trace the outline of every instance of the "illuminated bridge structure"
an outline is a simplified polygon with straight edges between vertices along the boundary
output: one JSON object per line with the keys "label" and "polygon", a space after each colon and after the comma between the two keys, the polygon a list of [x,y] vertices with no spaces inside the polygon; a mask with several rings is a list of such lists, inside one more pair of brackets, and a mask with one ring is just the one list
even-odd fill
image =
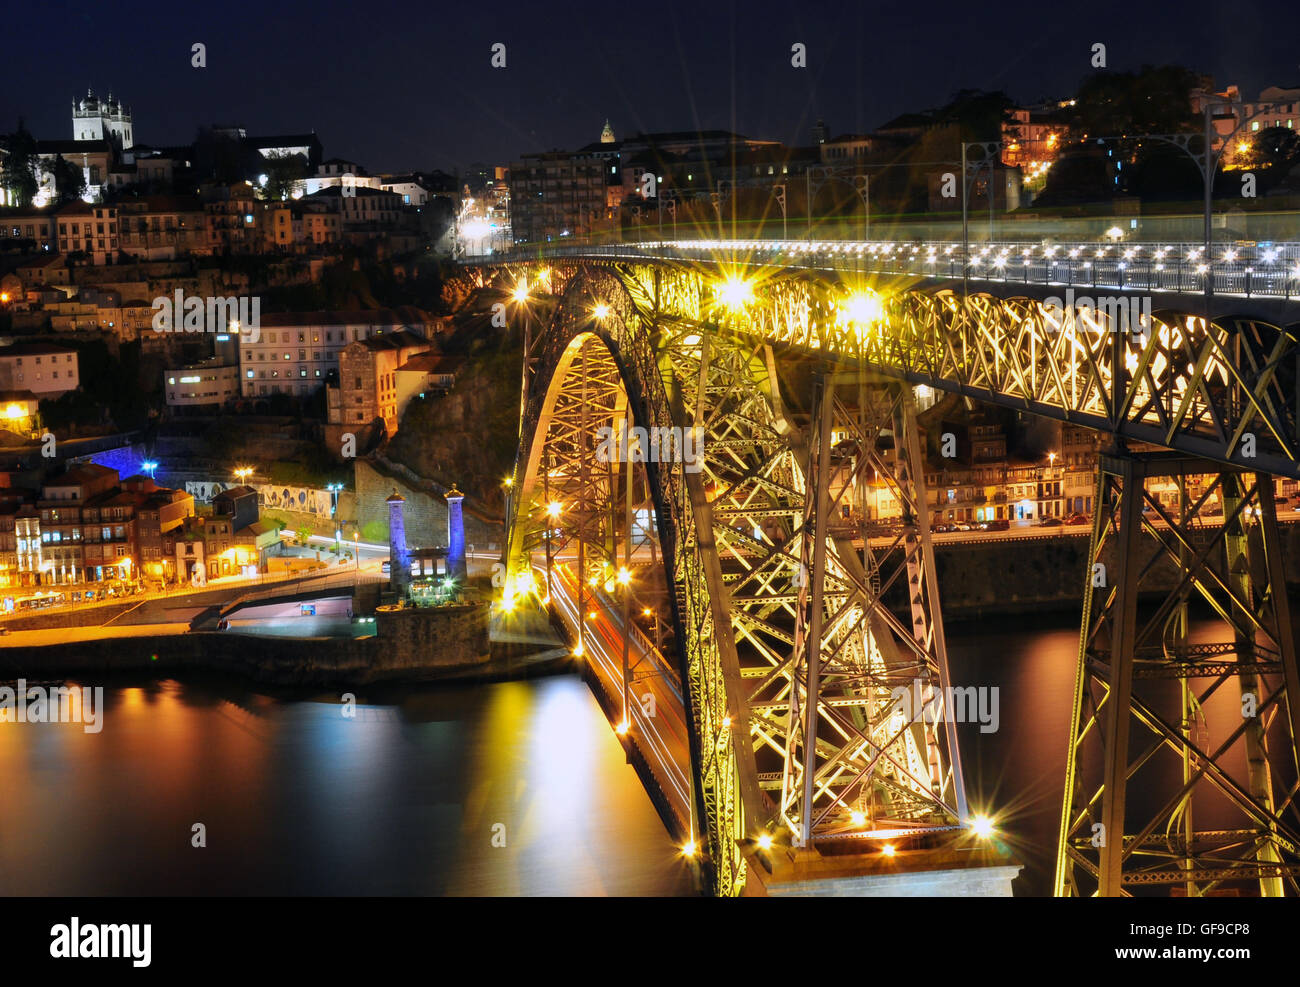
{"label": "illuminated bridge structure", "polygon": [[[582,654],[600,608],[617,609],[618,579],[662,580],[672,638],[659,657],[688,733],[685,797],[666,801],[710,891],[727,895],[845,875],[848,889],[925,867],[999,866],[995,808],[968,804],[954,720],[962,718],[944,637],[914,400],[918,385],[1090,428],[1109,436],[1098,473],[1089,565],[1080,575],[1082,618],[1055,881],[1057,895],[1123,895],[1151,885],[1199,896],[1225,887],[1266,896],[1297,893],[1300,841],[1295,785],[1300,693],[1272,476],[1299,477],[1297,310],[1287,293],[1205,292],[1206,284],[1152,292],[1151,317],[1126,328],[1117,308],[1063,309],[1046,301],[1063,290],[1046,267],[1039,284],[877,269],[853,252],[847,264],[763,244],[565,246],[485,261],[467,269],[524,337],[525,352],[519,452],[511,486],[505,607],[554,600],[553,565],[577,563],[570,629]],[[883,537],[848,538],[832,524],[848,484],[878,476],[903,506],[903,523]],[[696,430],[698,455],[609,456],[608,437],[629,426],[646,429],[645,439]],[[1233,735],[1209,748],[1196,727],[1201,706],[1234,683],[1246,714]],[[625,672],[621,731],[635,749],[650,725]],[[1215,639],[1190,641],[1189,602],[1200,599],[1217,620]],[[1173,477],[1185,494],[1172,509],[1144,488],[1148,478]],[[1193,810],[1208,800],[1235,821],[1202,829]],[[1159,789],[1154,813],[1126,808],[1128,791]],[[1176,564],[1176,584],[1159,588],[1148,578],[1164,558]],[[1181,477],[1213,473],[1211,486],[1193,499]],[[633,545],[638,519],[658,536]]]}

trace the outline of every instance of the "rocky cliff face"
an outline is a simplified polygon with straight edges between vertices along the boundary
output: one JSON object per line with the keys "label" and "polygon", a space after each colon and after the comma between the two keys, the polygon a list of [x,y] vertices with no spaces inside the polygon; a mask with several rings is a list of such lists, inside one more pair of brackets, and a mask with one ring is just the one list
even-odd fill
{"label": "rocky cliff face", "polygon": [[445,282],[444,292],[454,304],[453,331],[439,339],[440,351],[465,358],[453,389],[444,395],[430,394],[409,404],[396,435],[384,451],[387,458],[444,487],[456,486],[467,495],[466,510],[499,517],[504,509],[503,478],[512,472],[518,444],[522,343],[514,327],[493,326],[492,305],[504,298],[500,290],[477,289],[464,278]]}
{"label": "rocky cliff face", "polygon": [[454,484],[468,495],[467,505],[498,513],[503,509],[502,480],[512,471],[517,445],[519,408],[520,350],[511,348],[503,351],[493,350],[470,356],[450,394],[413,399],[386,453],[387,457],[448,488]]}

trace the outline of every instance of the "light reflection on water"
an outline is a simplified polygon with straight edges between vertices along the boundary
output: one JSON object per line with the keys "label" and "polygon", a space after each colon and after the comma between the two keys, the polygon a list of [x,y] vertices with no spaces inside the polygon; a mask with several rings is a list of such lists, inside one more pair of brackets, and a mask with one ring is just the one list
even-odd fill
{"label": "light reflection on water", "polygon": [[[636,775],[584,683],[574,676],[456,689],[394,689],[362,699],[355,720],[344,719],[336,696],[280,700],[227,683],[165,681],[140,685],[105,685],[105,729],[91,736],[78,724],[0,724],[0,895],[243,894],[675,895],[693,893],[693,885]],[[193,824],[206,826],[207,848],[191,847]]]}
{"label": "light reflection on water", "polygon": [[[169,681],[107,686],[104,730],[87,736],[79,725],[0,725],[0,894],[272,894],[677,895],[694,893],[689,875],[596,702],[580,678],[566,677],[451,689],[395,687],[362,696],[355,721],[342,718],[337,695],[284,700],[228,683]],[[971,807],[996,813],[1007,843],[1026,866],[1014,889],[1017,895],[1049,894],[1059,816],[1077,640],[1077,617],[1055,616],[952,625],[948,637],[955,686],[999,687],[999,730],[985,734],[973,723],[959,728]],[[1241,722],[1235,682],[1208,702],[1199,743],[1212,750]],[[1197,823],[1206,828],[1229,818],[1215,799],[1198,797]],[[1129,787],[1133,810],[1153,809],[1156,790]],[[199,821],[207,826],[207,849],[191,848],[191,826]],[[1180,768],[1163,765],[1165,792]],[[1240,742],[1230,755],[1235,772],[1243,761]],[[1206,640],[1207,627],[1197,626],[1192,640]],[[1177,685],[1161,684],[1172,703]]]}

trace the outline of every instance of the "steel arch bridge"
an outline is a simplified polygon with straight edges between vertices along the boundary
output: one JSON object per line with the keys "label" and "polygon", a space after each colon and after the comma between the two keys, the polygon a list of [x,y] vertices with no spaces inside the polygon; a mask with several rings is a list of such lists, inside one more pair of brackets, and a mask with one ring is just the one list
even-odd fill
{"label": "steel arch bridge", "polygon": [[[536,556],[546,547],[546,602],[552,601],[552,541],[561,527],[547,505],[562,505],[566,543],[577,543],[575,635],[584,648],[586,585],[595,600],[606,569],[639,563],[629,544],[634,504],[651,508],[669,593],[676,646],[664,666],[689,736],[680,785],[662,784],[689,846],[698,840],[711,890],[734,895],[769,858],[771,837],[806,851],[840,841],[902,837],[935,846],[971,839],[972,816],[962,775],[912,390],[917,383],[1110,433],[1116,456],[1099,474],[1092,560],[1111,542],[1121,546],[1117,573],[1101,587],[1081,572],[1085,604],[1057,874],[1057,893],[1118,893],[1142,883],[1184,883],[1198,894],[1225,880],[1256,879],[1265,895],[1295,889],[1300,841],[1293,796],[1273,791],[1264,729],[1247,730],[1252,777],[1229,783],[1219,755],[1197,749],[1186,731],[1162,732],[1133,689],[1154,644],[1163,647],[1167,677],[1216,676],[1211,692],[1233,675],[1260,696],[1294,761],[1300,719],[1288,696],[1300,696],[1286,601],[1258,574],[1278,575],[1278,540],[1270,474],[1300,476],[1296,429],[1297,336],[1294,329],[1232,310],[1211,319],[1166,306],[1134,331],[1122,332],[1117,312],[1062,313],[1027,295],[961,294],[934,282],[751,265],[729,257],[711,263],[566,257],[479,266],[480,283],[515,292],[514,313],[525,325],[525,367],[520,439],[509,514],[507,600],[537,591]],[[1187,569],[1166,608],[1184,614],[1191,595],[1208,598],[1234,634],[1209,668],[1180,637],[1139,625],[1132,611],[1148,564],[1139,544],[1143,476],[1188,473],[1196,463],[1225,483],[1224,561],[1204,549],[1195,503],[1162,518],[1158,545]],[[885,545],[838,538],[828,523],[837,506],[831,474],[881,476],[903,507],[903,529]],[[1144,724],[1186,764],[1183,789],[1136,835],[1124,820],[1124,791],[1153,754],[1130,763],[1129,718]],[[1240,804],[1247,823],[1206,850],[1189,828],[1181,850],[1161,847],[1148,862],[1140,849],[1160,824],[1185,820],[1192,790],[1208,779]],[[601,452],[601,437],[630,426],[661,435],[697,435],[696,456],[656,457],[633,441],[626,468]],[[806,413],[787,408],[777,365],[806,368]],[[1126,442],[1152,442],[1179,459],[1167,468],[1125,453]],[[1125,837],[1096,847],[1093,820],[1102,820]],[[884,603],[891,591],[908,600],[905,620]],[[1106,777],[1089,789],[1097,762]]]}

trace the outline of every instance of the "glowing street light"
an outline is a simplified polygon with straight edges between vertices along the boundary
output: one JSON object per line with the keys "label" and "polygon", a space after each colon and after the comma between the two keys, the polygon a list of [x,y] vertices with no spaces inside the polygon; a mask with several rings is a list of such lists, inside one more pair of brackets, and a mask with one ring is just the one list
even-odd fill
{"label": "glowing street light", "polygon": [[871,292],[864,292],[852,295],[841,305],[838,314],[838,321],[843,326],[853,328],[860,340],[869,328],[882,322],[885,316],[884,306],[879,296]]}
{"label": "glowing street light", "polygon": [[681,852],[684,857],[690,858],[694,857],[696,850],[696,843],[692,840],[688,840],[681,848]]}
{"label": "glowing street light", "polygon": [[563,507],[559,502],[551,502],[547,508],[548,515],[554,519],[558,519],[562,513]]}
{"label": "glowing street light", "polygon": [[159,465],[158,462],[151,460],[146,460],[141,463],[141,469],[152,479],[154,478],[155,472]]}
{"label": "glowing street light", "polygon": [[991,818],[982,814],[974,817],[970,820],[969,825],[972,832],[978,837],[982,839],[987,839],[993,835],[995,828]]}
{"label": "glowing street light", "polygon": [[754,300],[753,284],[738,276],[730,276],[715,289],[715,296],[719,304],[731,311],[741,311]]}
{"label": "glowing street light", "polygon": [[234,470],[234,474],[241,482],[245,482],[249,476],[253,473],[253,469],[248,467],[241,467]]}
{"label": "glowing street light", "polygon": [[512,296],[515,302],[522,304],[528,300],[529,296],[529,290],[526,282],[522,281],[515,286],[512,292]]}
{"label": "glowing street light", "polygon": [[757,838],[757,844],[760,849],[766,851],[770,850],[773,844],[772,838],[770,834],[764,833]]}
{"label": "glowing street light", "polygon": [[610,313],[609,305],[603,303],[597,303],[592,310],[592,314],[595,319],[602,321],[607,318]]}

